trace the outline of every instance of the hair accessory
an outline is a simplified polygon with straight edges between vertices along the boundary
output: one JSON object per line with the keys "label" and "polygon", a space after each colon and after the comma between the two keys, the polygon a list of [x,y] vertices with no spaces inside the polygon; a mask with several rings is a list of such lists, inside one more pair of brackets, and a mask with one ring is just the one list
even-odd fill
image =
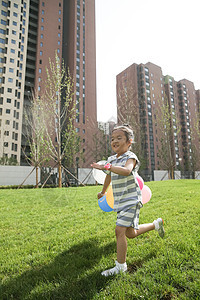
{"label": "hair accessory", "polygon": [[104,165],[104,169],[109,170],[110,170],[110,169],[112,165],[110,163],[106,163],[108,164]]}

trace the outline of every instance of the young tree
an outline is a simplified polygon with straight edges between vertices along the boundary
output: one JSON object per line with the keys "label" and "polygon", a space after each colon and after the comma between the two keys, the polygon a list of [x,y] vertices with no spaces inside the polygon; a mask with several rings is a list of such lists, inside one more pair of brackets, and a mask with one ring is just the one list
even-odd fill
{"label": "young tree", "polygon": [[111,148],[110,134],[105,132],[103,128],[97,128],[96,132],[93,136],[93,148],[92,150],[95,161],[107,160],[107,159],[111,154],[112,151]]}
{"label": "young tree", "polygon": [[25,156],[27,160],[36,170],[36,189],[38,186],[38,177],[39,179],[38,173],[39,169],[44,163],[48,161],[49,157],[48,156],[48,150],[45,143],[45,114],[43,110],[43,99],[40,99],[37,94],[32,93],[32,98],[30,106],[25,109],[24,119],[26,131],[25,130],[24,136],[28,142],[29,151],[29,155],[26,154],[25,149],[23,149]]}
{"label": "young tree", "polygon": [[178,135],[180,131],[180,125],[177,120],[175,112],[169,105],[167,97],[165,95],[164,100],[160,99],[157,100],[157,102],[156,115],[160,117],[157,118],[156,127],[158,131],[157,137],[158,136],[160,146],[158,152],[158,156],[160,160],[160,163],[161,167],[168,170],[168,174],[169,178],[174,179],[174,168],[176,167],[175,144],[175,139],[177,143],[178,141]]}
{"label": "young tree", "polygon": [[9,158],[6,156],[4,156],[0,158],[0,165],[18,165],[18,163],[16,159],[11,157]]}
{"label": "young tree", "polygon": [[200,112],[197,111],[196,116],[192,122],[191,134],[192,150],[191,157],[192,155],[192,161],[193,171],[196,171],[200,169]]}
{"label": "young tree", "polygon": [[[63,62],[62,63],[56,54],[54,63],[50,58],[49,63],[49,68],[47,68],[47,78],[45,86],[45,92],[43,104],[43,110],[45,113],[45,135],[46,137],[45,142],[51,159],[56,162],[58,166],[59,186],[60,188],[62,185],[62,174],[61,172],[62,162],[64,158],[69,161],[72,157],[72,146],[76,144],[77,140],[74,126],[74,122],[76,117],[76,103],[73,99],[73,83],[72,79]],[[73,151],[79,150],[77,149],[73,148]]]}
{"label": "young tree", "polygon": [[145,150],[143,140],[144,142],[144,137],[145,133],[143,129],[143,117],[139,109],[139,104],[137,92],[136,93],[130,85],[128,86],[123,86],[121,90],[119,90],[119,92],[117,96],[118,98],[118,119],[121,124],[125,123],[129,124],[132,128],[134,133],[134,151],[136,155],[140,157],[141,166],[141,170],[145,169],[147,161],[145,155]]}

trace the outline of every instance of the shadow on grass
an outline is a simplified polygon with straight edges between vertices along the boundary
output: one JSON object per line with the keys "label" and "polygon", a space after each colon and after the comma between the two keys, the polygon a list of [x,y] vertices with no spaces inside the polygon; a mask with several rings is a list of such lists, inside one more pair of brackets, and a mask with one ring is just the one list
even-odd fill
{"label": "shadow on grass", "polygon": [[16,278],[12,279],[0,288],[1,300],[8,299],[21,299],[74,299],[89,299],[105,287],[109,279],[102,277],[98,268],[98,264],[102,256],[112,253],[116,247],[115,241],[102,247],[98,247],[98,243],[95,239],[82,242],[72,247],[67,251],[63,252],[59,255],[48,265],[36,267],[33,269],[25,272]]}

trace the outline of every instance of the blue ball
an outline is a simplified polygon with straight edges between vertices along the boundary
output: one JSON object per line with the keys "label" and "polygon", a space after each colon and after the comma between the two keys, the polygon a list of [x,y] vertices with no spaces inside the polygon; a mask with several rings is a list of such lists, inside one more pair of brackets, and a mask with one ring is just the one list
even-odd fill
{"label": "blue ball", "polygon": [[105,195],[99,199],[98,200],[98,204],[101,209],[105,212],[109,212],[113,211],[113,207],[112,209],[108,204],[106,199],[106,195]]}

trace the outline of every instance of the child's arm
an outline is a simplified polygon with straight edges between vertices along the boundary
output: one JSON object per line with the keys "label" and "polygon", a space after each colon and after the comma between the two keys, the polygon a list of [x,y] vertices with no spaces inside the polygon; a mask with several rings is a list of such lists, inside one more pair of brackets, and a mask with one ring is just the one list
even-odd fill
{"label": "child's arm", "polygon": [[[128,176],[135,167],[136,165],[136,160],[134,159],[128,159],[124,167],[118,166],[113,166],[111,165],[110,169],[109,167],[109,171],[110,171],[117,174],[124,176]],[[91,164],[92,167],[103,171],[104,170],[106,170],[104,166],[105,165],[100,165],[96,163]]]}
{"label": "child's arm", "polygon": [[108,187],[111,181],[111,176],[110,175],[106,175],[106,176],[103,187],[102,191],[99,193],[98,193],[97,197],[98,195],[98,200],[100,198],[105,194]]}
{"label": "child's arm", "polygon": [[128,159],[124,167],[118,166],[112,166],[112,164],[109,170],[114,173],[124,176],[128,176],[132,171],[135,168],[136,164],[136,160],[134,159]]}

